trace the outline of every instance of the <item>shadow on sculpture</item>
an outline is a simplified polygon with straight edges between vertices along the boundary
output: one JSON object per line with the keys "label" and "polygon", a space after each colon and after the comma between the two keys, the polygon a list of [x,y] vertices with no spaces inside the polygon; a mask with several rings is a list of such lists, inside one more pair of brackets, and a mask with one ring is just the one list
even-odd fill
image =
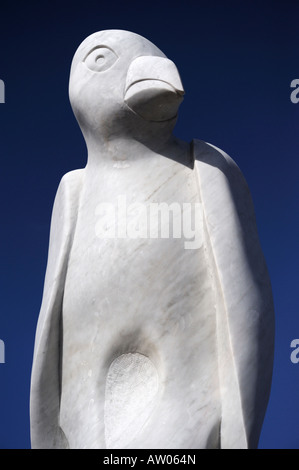
{"label": "shadow on sculpture", "polygon": [[[107,30],[89,36],[79,47],[72,62],[69,91],[71,104],[87,145],[88,159],[86,168],[66,173],[59,185],[52,214],[48,261],[42,304],[37,327],[31,383],[31,439],[33,448],[142,448],[147,449],[256,448],[270,394],[274,341],[274,316],[270,281],[258,237],[252,200],[242,174],[232,159],[216,147],[199,140],[186,143],[173,136],[173,130],[184,91],[176,66],[153,44],[136,34],[118,30]],[[186,245],[191,232],[198,243]],[[120,205],[120,196],[128,204],[123,211]],[[175,206],[182,209],[175,214]]]}

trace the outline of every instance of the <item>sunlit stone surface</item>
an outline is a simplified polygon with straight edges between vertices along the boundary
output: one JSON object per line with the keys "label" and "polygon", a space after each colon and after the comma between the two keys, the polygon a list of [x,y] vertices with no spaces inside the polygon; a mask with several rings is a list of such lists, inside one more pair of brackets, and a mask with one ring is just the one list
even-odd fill
{"label": "sunlit stone surface", "polygon": [[173,130],[184,92],[182,81],[175,65],[154,45],[140,36],[125,31],[109,30],[93,34],[80,45],[73,59],[69,90],[71,104],[89,149],[86,168],[69,172],[63,177],[57,192],[52,215],[48,262],[42,304],[37,327],[31,386],[31,435],[33,448],[150,448],[154,449],[253,448],[257,446],[270,391],[273,355],[274,321],[271,287],[258,237],[250,193],[240,170],[228,155],[211,145],[199,140],[186,143],[174,137]]}

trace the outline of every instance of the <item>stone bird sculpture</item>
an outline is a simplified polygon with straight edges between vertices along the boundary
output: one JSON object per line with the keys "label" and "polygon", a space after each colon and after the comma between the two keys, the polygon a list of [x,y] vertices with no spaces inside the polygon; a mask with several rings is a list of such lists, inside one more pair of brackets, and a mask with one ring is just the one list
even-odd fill
{"label": "stone bird sculpture", "polygon": [[155,45],[137,34],[119,30],[107,30],[90,35],[79,47],[72,61],[69,90],[71,105],[87,145],[88,160],[85,168],[69,172],[63,176],[57,192],[52,215],[48,260],[42,304],[37,326],[31,384],[31,436],[33,448],[139,448],[150,449],[253,448],[257,447],[271,386],[274,334],[274,319],[271,287],[258,236],[251,196],[241,171],[229,156],[211,144],[198,140],[187,143],[175,137],[173,131],[184,92],[178,69]]}

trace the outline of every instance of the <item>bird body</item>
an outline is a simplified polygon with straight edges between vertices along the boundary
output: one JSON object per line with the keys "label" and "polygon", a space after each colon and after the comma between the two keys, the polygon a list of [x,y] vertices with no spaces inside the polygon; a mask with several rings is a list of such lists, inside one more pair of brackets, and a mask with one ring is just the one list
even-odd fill
{"label": "bird body", "polygon": [[[199,202],[195,174],[191,168],[157,155],[145,167],[143,158],[124,168],[111,168],[96,172],[86,168],[80,206],[87,209],[79,211],[66,278],[63,306],[63,348],[61,414],[60,422],[71,447],[104,447],[108,444],[113,447],[120,445],[131,448],[156,448],[167,446],[174,448],[203,448],[207,446],[218,446],[220,415],[215,324],[216,320],[214,304],[212,286],[208,273],[204,244],[197,250],[184,249],[184,238],[97,238],[94,219],[98,202],[108,200],[116,206],[118,193],[125,195],[128,208],[133,201],[147,206],[162,201],[170,206],[174,201],[179,204]],[[109,396],[107,398],[106,379],[110,364],[117,358],[128,353],[145,355],[152,362],[157,374],[157,389],[152,399],[153,412],[140,422],[135,403],[131,404],[124,417],[118,417],[118,427],[107,432]],[[125,401],[125,385],[116,392],[111,390],[115,400]],[[86,432],[78,433],[77,420]],[[129,221],[137,225],[137,212]],[[121,427],[121,438],[116,430]],[[71,409],[72,421],[68,418]],[[127,427],[135,432],[126,432]],[[197,433],[204,427],[205,432]],[[146,400],[144,407],[150,406]]]}
{"label": "bird body", "polygon": [[[70,101],[87,144],[88,162],[84,169],[72,171],[63,177],[57,193],[52,216],[49,254],[43,299],[36,336],[31,392],[31,423],[33,447],[108,448],[232,448],[256,447],[270,390],[273,353],[273,310],[270,283],[258,240],[250,194],[240,170],[224,152],[202,141],[183,142],[172,135],[184,90],[176,67],[156,46],[140,36],[124,31],[113,30],[96,33],[85,40],[74,56],[70,80]],[[264,356],[261,352],[261,336],[266,341],[267,351]]]}

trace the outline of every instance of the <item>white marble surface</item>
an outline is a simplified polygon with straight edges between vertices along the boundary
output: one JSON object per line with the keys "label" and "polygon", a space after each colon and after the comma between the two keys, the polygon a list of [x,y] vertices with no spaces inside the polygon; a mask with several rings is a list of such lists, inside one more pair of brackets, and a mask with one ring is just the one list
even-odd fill
{"label": "white marble surface", "polygon": [[[177,68],[156,46],[140,36],[125,31],[109,30],[90,35],[80,46],[73,59],[69,90],[71,104],[87,144],[88,158],[86,168],[65,174],[60,184],[53,209],[48,262],[43,299],[37,328],[31,387],[31,432],[33,448],[230,448],[256,447],[270,391],[273,355],[274,323],[271,287],[258,237],[250,194],[240,170],[227,154],[198,139],[189,144],[174,137],[173,130],[184,90]],[[172,208],[169,219],[163,217],[157,237],[147,236],[158,221],[144,216],[158,203]],[[196,246],[186,239],[187,221],[193,221]],[[124,213],[119,207],[125,202],[127,209]],[[110,236],[116,226],[119,236]],[[118,218],[110,210],[117,207]]]}

